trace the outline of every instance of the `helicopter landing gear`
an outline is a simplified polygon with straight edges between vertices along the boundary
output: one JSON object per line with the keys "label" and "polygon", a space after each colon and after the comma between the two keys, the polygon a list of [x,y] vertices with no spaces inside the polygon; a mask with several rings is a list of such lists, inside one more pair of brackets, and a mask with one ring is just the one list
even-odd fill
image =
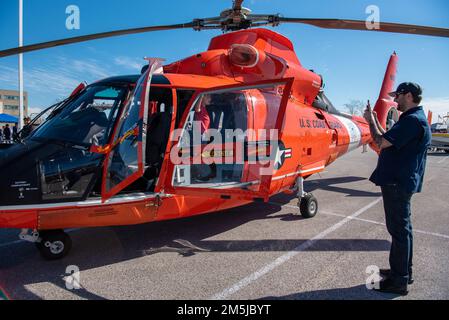
{"label": "helicopter landing gear", "polygon": [[67,255],[71,248],[72,242],[70,236],[62,230],[44,230],[39,232],[40,241],[35,243],[43,258],[47,260],[55,260],[60,259]]}
{"label": "helicopter landing gear", "polygon": [[305,218],[311,218],[315,216],[317,214],[318,210],[318,202],[316,198],[314,197],[312,193],[308,193],[304,192],[303,184],[304,180],[304,178],[302,177],[298,177],[296,182],[298,189],[297,198],[298,196],[298,206],[300,210],[301,215]]}

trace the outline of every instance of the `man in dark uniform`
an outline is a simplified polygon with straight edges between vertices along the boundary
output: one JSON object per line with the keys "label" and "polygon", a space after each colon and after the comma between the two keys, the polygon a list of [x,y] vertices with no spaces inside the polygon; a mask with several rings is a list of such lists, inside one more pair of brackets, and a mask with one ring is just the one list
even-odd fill
{"label": "man in dark uniform", "polygon": [[3,131],[4,137],[6,141],[10,141],[11,139],[11,130],[8,123],[7,125],[6,123],[6,125]]}
{"label": "man in dark uniform", "polygon": [[377,166],[370,178],[372,182],[381,187],[385,212],[387,230],[392,237],[392,241],[389,259],[390,269],[381,269],[380,274],[386,278],[380,282],[378,291],[406,295],[408,291],[408,284],[413,283],[412,272],[413,242],[410,205],[411,198],[414,193],[421,192],[426,163],[427,150],[431,140],[431,132],[423,110],[419,105],[422,99],[422,89],[415,83],[406,82],[399,85],[396,91],[390,94],[398,105],[398,110],[402,112],[398,122],[387,132],[380,127],[376,121],[376,115],[368,105],[364,115],[369,124],[372,137],[374,141],[380,148],[380,152]]}
{"label": "man in dark uniform", "polygon": [[13,127],[12,132],[13,137],[16,137],[18,131],[18,127],[16,122]]}

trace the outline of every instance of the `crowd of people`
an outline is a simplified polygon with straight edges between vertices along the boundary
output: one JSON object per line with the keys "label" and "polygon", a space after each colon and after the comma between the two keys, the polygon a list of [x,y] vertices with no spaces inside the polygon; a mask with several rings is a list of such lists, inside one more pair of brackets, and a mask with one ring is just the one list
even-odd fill
{"label": "crowd of people", "polygon": [[[18,131],[18,126],[16,122],[13,126],[8,125],[10,124],[0,125],[0,143],[7,143],[11,142],[11,144],[14,140],[14,137],[17,135]],[[26,125],[30,123],[30,118],[25,116],[24,121],[24,125]]]}

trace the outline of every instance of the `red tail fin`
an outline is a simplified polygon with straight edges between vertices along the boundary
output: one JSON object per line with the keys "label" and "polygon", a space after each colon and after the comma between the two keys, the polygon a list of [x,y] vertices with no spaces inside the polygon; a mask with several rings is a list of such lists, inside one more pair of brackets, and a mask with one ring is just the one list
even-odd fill
{"label": "red tail fin", "polygon": [[433,125],[432,124],[432,113],[429,109],[427,118],[429,126]]}
{"label": "red tail fin", "polygon": [[[397,69],[397,64],[398,58],[395,51],[391,56],[389,61],[383,82],[379,96],[379,97],[373,110],[377,113],[377,116],[382,127],[388,130],[391,126],[393,122],[391,121],[397,121],[399,116],[396,108],[397,104],[393,100],[393,98],[388,95],[388,93],[394,91],[394,87]],[[379,153],[380,151],[377,145],[371,141],[370,146],[375,152]]]}
{"label": "red tail fin", "polygon": [[[373,110],[376,111],[379,121],[383,128],[387,128],[388,126],[387,119],[391,118],[397,122],[397,114],[396,110],[397,104],[393,100],[393,98],[388,95],[388,93],[394,91],[394,87],[396,76],[397,68],[397,64],[398,58],[395,51],[391,56],[389,61],[383,82],[380,93],[379,97]],[[390,112],[395,112],[395,116],[394,114],[389,115]],[[394,108],[394,111],[391,109]]]}

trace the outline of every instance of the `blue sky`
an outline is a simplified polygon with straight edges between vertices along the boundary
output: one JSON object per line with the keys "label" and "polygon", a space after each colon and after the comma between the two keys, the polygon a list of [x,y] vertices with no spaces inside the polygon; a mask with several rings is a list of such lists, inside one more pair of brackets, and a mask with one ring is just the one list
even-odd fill
{"label": "blue sky", "polygon": [[[301,63],[307,68],[312,69],[324,76],[326,93],[336,106],[342,109],[344,104],[354,99],[376,101],[388,60],[393,50],[399,54],[398,83],[404,81],[415,81],[423,86],[425,98],[422,105],[433,110],[435,114],[446,114],[449,110],[449,38],[444,38],[356,31],[330,30],[298,24],[283,24],[273,30],[291,38]],[[187,30],[166,31],[104,39],[24,54],[25,84],[33,111],[49,105],[67,95],[81,81],[91,82],[112,75],[138,73],[143,63],[143,56],[162,57],[171,62],[205,50],[211,37],[220,34],[219,30],[198,32]],[[116,0],[24,0],[24,43],[29,44],[99,32],[126,28],[187,22],[195,18],[211,17],[231,6],[231,0],[199,0],[183,1],[135,0],[127,2]],[[449,28],[449,2],[445,0],[422,1],[414,0],[313,0],[246,0],[243,4],[255,13],[281,13],[284,17],[366,19],[368,15],[365,11],[369,5],[379,6],[381,21],[423,25]],[[0,48],[5,49],[17,46],[18,24],[18,0],[0,0]],[[0,58],[0,88],[17,89],[17,57]],[[80,8],[81,29],[77,30],[66,30],[66,8],[70,5],[76,5]]]}

